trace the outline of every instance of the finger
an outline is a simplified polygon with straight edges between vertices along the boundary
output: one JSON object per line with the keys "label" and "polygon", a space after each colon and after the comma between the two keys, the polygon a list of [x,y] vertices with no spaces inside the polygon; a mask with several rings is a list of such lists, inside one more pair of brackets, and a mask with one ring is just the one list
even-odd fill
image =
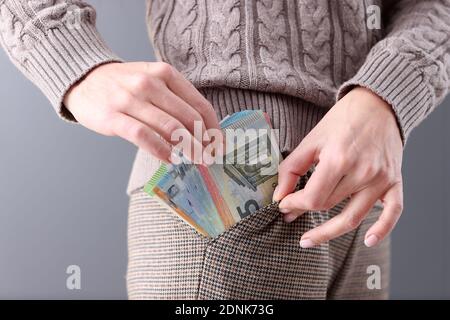
{"label": "finger", "polygon": [[172,133],[177,130],[187,130],[183,124],[179,120],[162,110],[149,103],[137,101],[128,106],[126,113],[130,116],[146,124],[165,139],[168,143],[173,144],[172,137]]}
{"label": "finger", "polygon": [[326,206],[330,208],[334,207],[336,205],[349,196],[363,189],[359,187],[360,183],[354,173],[350,173],[342,178],[342,180],[338,184],[335,189],[329,197],[326,202]]}
{"label": "finger", "polygon": [[[215,129],[220,130],[220,126],[215,112],[212,106],[184,76],[171,66],[165,63],[150,63],[149,62],[147,72],[151,75],[163,80],[166,87],[176,96],[181,100],[182,100],[188,105],[200,116],[203,125],[203,129]],[[207,140],[210,138],[205,134]],[[158,105],[155,101],[151,101],[157,105]]]}
{"label": "finger", "polygon": [[169,70],[166,83],[171,90],[179,97],[196,110],[202,117],[206,127],[206,129],[220,129],[219,121],[213,107],[207,99],[194,87],[192,83],[185,78],[182,74],[172,67],[171,72]]}
{"label": "finger", "polygon": [[383,198],[384,207],[382,213],[377,221],[370,227],[365,236],[365,245],[369,247],[373,247],[387,236],[393,229],[397,223],[401,215],[403,208],[403,190],[402,183],[400,182],[390,188],[386,193]]}
{"label": "finger", "polygon": [[373,185],[359,192],[354,195],[341,213],[319,226],[303,234],[300,244],[303,248],[307,248],[322,244],[323,243],[349,232],[358,227],[362,220],[366,216],[382,193],[383,189],[378,185]]}
{"label": "finger", "polygon": [[[182,146],[183,155],[195,163],[201,163],[202,159],[202,150],[203,148],[199,141],[187,130],[181,122],[167,113],[151,104],[150,103],[140,102],[137,100],[127,108],[127,114],[147,125],[162,137],[165,141],[174,146]],[[181,141],[174,139],[174,133],[178,131],[183,139],[188,139],[188,141]]]}
{"label": "finger", "polygon": [[171,148],[169,144],[154,133],[153,130],[143,123],[125,114],[117,113],[111,121],[114,133],[137,146],[149,152],[159,159],[165,162],[170,162]]}
{"label": "finger", "polygon": [[292,194],[287,195],[280,203],[279,206],[281,212],[289,212],[296,210],[298,214],[300,214],[307,210],[322,210],[329,209],[323,207],[326,201],[337,185],[345,173],[344,169],[333,165],[330,161],[320,161],[311,177],[308,181],[304,189]]}
{"label": "finger", "polygon": [[359,170],[355,170],[348,174],[343,177],[327,200],[326,203],[326,207],[331,208],[339,203],[350,195],[366,188],[370,184],[376,182],[377,176],[374,169],[372,174],[365,171],[360,172]]}
{"label": "finger", "polygon": [[[157,73],[157,77],[141,71],[142,72],[133,72],[125,79],[126,87],[129,87],[132,93],[137,100],[143,100],[156,106],[181,122],[200,143],[203,143],[203,136],[206,129],[203,119],[199,112],[171,91],[165,82],[161,78],[166,73],[161,71],[158,74],[155,70],[150,72]],[[122,104],[126,107],[128,107],[128,98]],[[200,131],[196,134],[195,131],[196,125]]]}
{"label": "finger", "polygon": [[287,158],[280,163],[278,170],[278,185],[274,191],[273,200],[278,201],[284,198],[285,196],[293,191],[300,177],[305,174],[314,163],[316,156],[316,146],[310,143],[302,142]]}
{"label": "finger", "polygon": [[202,117],[195,109],[163,85],[162,84],[159,94],[153,96],[149,98],[151,103],[180,121],[199,142],[206,145],[208,141],[203,141],[203,136],[206,130],[206,127]]}

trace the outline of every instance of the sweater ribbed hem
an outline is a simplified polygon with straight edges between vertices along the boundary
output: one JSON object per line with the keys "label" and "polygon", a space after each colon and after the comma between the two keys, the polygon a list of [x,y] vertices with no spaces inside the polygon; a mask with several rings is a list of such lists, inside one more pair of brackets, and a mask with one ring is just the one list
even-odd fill
{"label": "sweater ribbed hem", "polygon": [[402,55],[388,50],[384,50],[369,58],[354,77],[343,84],[338,91],[337,98],[339,100],[355,86],[360,86],[368,88],[378,95],[393,107],[401,133],[403,142],[405,144],[411,131],[415,127],[423,120],[427,113],[434,105],[434,100],[432,92],[424,78],[423,73],[419,70]]}
{"label": "sweater ribbed hem", "polygon": [[[307,102],[302,99],[282,94],[263,92],[221,87],[223,88],[203,88],[199,90],[213,106],[220,120],[230,114],[244,110],[255,110],[259,109],[267,113],[274,129],[278,129],[278,136],[280,151],[285,155],[294,149],[308,133],[312,130],[325,114],[327,110]],[[144,186],[161,164],[160,160],[153,157],[148,153],[140,149],[136,156],[129,181],[127,192],[129,195],[134,191]]]}
{"label": "sweater ribbed hem", "polygon": [[40,87],[51,103],[60,117],[69,121],[76,121],[73,116],[63,105],[64,96],[70,88],[94,68],[104,63],[121,61],[104,43],[101,37],[94,26],[87,24],[82,24],[78,26],[69,27],[63,24],[57,28],[49,29],[45,37],[39,40],[28,52],[24,64],[30,75]]}

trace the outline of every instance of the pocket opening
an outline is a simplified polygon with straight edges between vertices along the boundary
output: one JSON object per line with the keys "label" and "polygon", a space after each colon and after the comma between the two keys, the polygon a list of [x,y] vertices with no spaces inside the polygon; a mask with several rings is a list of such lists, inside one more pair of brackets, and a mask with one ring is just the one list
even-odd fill
{"label": "pocket opening", "polygon": [[[245,229],[258,229],[263,227],[268,224],[272,221],[279,215],[278,206],[278,202],[273,202],[261,208],[243,218],[235,224],[217,236],[212,238],[210,238],[211,242],[216,242],[220,239],[237,230],[241,231],[245,231]],[[268,213],[264,215],[264,213]]]}

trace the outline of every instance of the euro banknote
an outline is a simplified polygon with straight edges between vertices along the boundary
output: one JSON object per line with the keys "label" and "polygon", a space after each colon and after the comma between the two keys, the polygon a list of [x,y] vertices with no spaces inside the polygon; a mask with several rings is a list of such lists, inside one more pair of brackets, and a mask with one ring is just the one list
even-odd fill
{"label": "euro banknote", "polygon": [[180,165],[163,164],[146,185],[144,190],[150,195],[156,197],[159,201],[204,236],[216,237],[244,218],[271,202],[273,193],[277,183],[277,168],[281,158],[275,132],[272,128],[268,115],[259,110],[246,110],[225,117],[220,123],[227,145],[222,161],[208,165],[191,163],[182,157],[183,161]]}

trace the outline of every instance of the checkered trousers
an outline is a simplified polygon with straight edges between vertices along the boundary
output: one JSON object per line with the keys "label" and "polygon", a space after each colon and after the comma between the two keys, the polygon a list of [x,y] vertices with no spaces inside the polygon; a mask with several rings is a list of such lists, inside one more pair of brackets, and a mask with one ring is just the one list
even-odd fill
{"label": "checkered trousers", "polygon": [[[308,212],[291,224],[284,222],[274,203],[246,217],[217,238],[211,239],[198,233],[179,218],[141,190],[131,193],[128,233],[129,261],[127,275],[128,294],[130,299],[378,299],[387,298],[389,279],[389,238],[374,248],[366,248],[363,243],[364,235],[368,228],[378,217],[381,211],[380,207],[374,207],[369,215],[355,231],[315,248],[304,249],[299,246],[300,236],[306,231],[319,225],[342,211],[345,202],[326,212]],[[371,272],[370,266],[378,267],[381,272],[381,288],[377,289],[367,285]]]}

